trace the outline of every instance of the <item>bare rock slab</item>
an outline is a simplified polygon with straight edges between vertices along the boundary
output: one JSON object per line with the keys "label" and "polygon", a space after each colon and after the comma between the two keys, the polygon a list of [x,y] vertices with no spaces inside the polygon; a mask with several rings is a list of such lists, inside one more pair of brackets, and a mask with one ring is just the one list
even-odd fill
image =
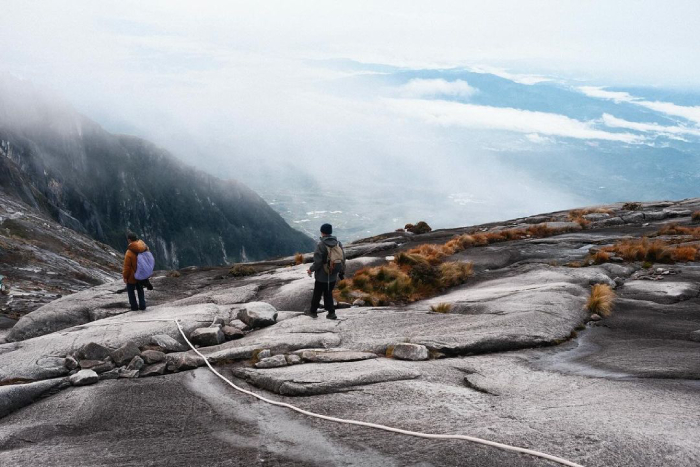
{"label": "bare rock slab", "polygon": [[325,363],[348,362],[365,360],[377,358],[376,354],[369,352],[364,352],[348,350],[338,350],[331,349],[327,350],[302,350],[295,353],[300,356],[303,361],[317,363]]}
{"label": "bare rock slab", "polygon": [[393,357],[398,359],[415,361],[428,360],[429,354],[427,347],[423,345],[407,343],[401,343],[395,345],[393,348]]}
{"label": "bare rock slab", "polygon": [[625,283],[623,291],[624,295],[628,297],[643,300],[647,300],[659,303],[673,303],[697,297],[700,292],[700,284],[687,282],[633,280]]}
{"label": "bare rock slab", "polygon": [[226,340],[222,331],[219,327],[211,327],[207,328],[198,328],[193,331],[190,336],[190,340],[193,344],[201,346],[212,346],[220,344]]}
{"label": "bare rock slab", "polygon": [[97,373],[93,370],[85,369],[86,370],[81,370],[77,373],[69,377],[70,383],[74,386],[81,386],[93,384],[99,381],[99,377]]}
{"label": "bare rock slab", "polygon": [[0,418],[1,418],[17,410],[34,402],[48,392],[61,387],[67,383],[65,378],[52,379],[24,384],[19,384],[0,386]]}
{"label": "bare rock slab", "polygon": [[241,378],[258,387],[281,395],[296,396],[305,396],[348,391],[358,386],[393,381],[414,379],[420,377],[420,373],[395,361],[384,359],[373,359],[361,361],[344,363],[313,363],[268,369],[264,371],[248,368],[237,368],[232,370],[235,377]]}
{"label": "bare rock slab", "polygon": [[247,304],[238,312],[238,319],[242,321],[252,328],[259,328],[269,326],[275,324],[277,320],[278,313],[275,307],[265,302],[252,302]]}

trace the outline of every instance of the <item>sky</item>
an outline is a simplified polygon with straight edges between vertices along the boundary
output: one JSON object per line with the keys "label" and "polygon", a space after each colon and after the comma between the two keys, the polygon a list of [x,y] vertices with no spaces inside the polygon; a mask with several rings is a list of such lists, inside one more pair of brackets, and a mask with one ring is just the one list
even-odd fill
{"label": "sky", "polygon": [[[1,1],[0,60],[4,71],[50,89],[110,131],[143,136],[172,151],[177,157],[220,176],[242,179],[274,203],[274,193],[297,182],[293,189],[328,190],[338,183],[344,190],[387,201],[409,187],[418,212],[431,213],[442,206],[433,199],[462,199],[460,206],[483,203],[490,207],[453,223],[548,210],[590,201],[587,197],[547,183],[534,173],[505,163],[493,154],[508,150],[526,159],[533,148],[556,142],[562,149],[573,143],[659,146],[659,136],[685,142],[700,132],[700,27],[700,3],[693,1],[430,1],[355,1],[351,2],[299,1],[257,2],[213,1],[41,1]],[[617,106],[594,114],[576,113],[560,98],[555,109],[514,99],[496,104],[495,86],[507,90],[509,84],[533,87],[554,83],[586,98]],[[402,70],[469,70],[468,77],[404,76]],[[478,73],[503,78],[504,82],[477,85]],[[408,205],[390,220],[399,223],[412,213]],[[440,195],[420,196],[425,187],[439,187]],[[342,170],[343,181],[336,182],[327,175]],[[541,102],[550,102],[557,90],[551,90]],[[437,222],[450,223],[451,210]],[[495,188],[502,196],[482,194]],[[514,177],[522,187],[513,188]]]}

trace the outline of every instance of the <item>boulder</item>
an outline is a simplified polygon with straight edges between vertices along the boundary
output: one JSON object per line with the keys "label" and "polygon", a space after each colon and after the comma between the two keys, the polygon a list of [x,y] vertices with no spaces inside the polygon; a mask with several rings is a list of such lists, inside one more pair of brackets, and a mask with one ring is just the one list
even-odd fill
{"label": "boulder", "polygon": [[366,303],[365,300],[361,299],[357,298],[359,299],[354,300],[352,304],[352,306],[361,307],[365,306]]}
{"label": "boulder", "polygon": [[187,354],[182,354],[176,361],[175,365],[177,370],[180,371],[195,369],[201,366],[206,365],[204,359],[197,355]]}
{"label": "boulder", "polygon": [[597,227],[616,226],[625,224],[625,221],[620,217],[612,217],[604,219],[594,222],[594,226]]}
{"label": "boulder", "polygon": [[80,386],[93,384],[99,381],[99,377],[98,375],[94,370],[84,369],[69,377],[70,383],[74,386]]}
{"label": "boulder", "polygon": [[205,346],[212,346],[220,344],[226,340],[223,331],[218,327],[209,327],[207,328],[200,328],[196,329],[191,333],[190,340],[194,345]]}
{"label": "boulder", "polygon": [[71,356],[67,356],[64,361],[64,365],[68,370],[72,370],[77,368],[78,367],[78,363],[76,359]]}
{"label": "boulder", "polygon": [[621,216],[623,220],[627,223],[641,223],[644,221],[645,217],[643,212],[630,212],[632,213],[624,214]]}
{"label": "boulder", "polygon": [[112,360],[114,361],[116,365],[120,366],[128,364],[134,357],[140,355],[140,351],[137,345],[132,342],[128,342],[111,353]]}
{"label": "boulder", "polygon": [[232,326],[225,326],[221,328],[226,341],[237,339],[244,337],[245,333],[240,329],[236,327]]}
{"label": "boulder", "polygon": [[182,343],[168,335],[164,334],[159,334],[151,337],[150,340],[150,344],[158,346],[166,352],[179,352],[188,350],[188,346]]}
{"label": "boulder", "polygon": [[696,342],[700,342],[700,330],[696,330],[696,331],[690,333],[690,338],[691,340]]}
{"label": "boulder", "polygon": [[144,360],[139,356],[135,356],[129,363],[127,367],[125,368],[128,370],[132,370],[139,371],[144,365]]}
{"label": "boulder", "polygon": [[644,219],[647,220],[661,220],[666,218],[667,217],[667,213],[663,211],[648,211],[643,213],[644,215]]}
{"label": "boulder", "polygon": [[119,378],[135,378],[139,376],[139,370],[135,369],[124,369],[120,368],[119,371]]}
{"label": "boulder", "polygon": [[114,369],[115,367],[114,363],[110,360],[105,361],[91,360],[80,360],[80,365],[81,369],[89,369],[94,371],[97,373],[102,373]]}
{"label": "boulder", "polygon": [[398,359],[405,360],[419,361],[420,360],[428,360],[429,354],[427,347],[418,344],[404,343],[394,345],[393,350],[393,357]]}
{"label": "boulder", "polygon": [[254,353],[254,356],[260,360],[267,358],[269,358],[271,355],[271,351],[268,349],[263,349],[256,353]]}
{"label": "boulder", "polygon": [[238,312],[238,318],[252,328],[256,328],[265,327],[276,323],[278,312],[272,305],[264,302],[252,302],[247,304]]}
{"label": "boulder", "polygon": [[288,365],[287,360],[284,355],[277,355],[265,358],[264,358],[254,365],[257,368],[275,368],[284,366]]}
{"label": "boulder", "polygon": [[221,317],[215,317],[210,327],[221,327],[225,325],[225,320]]}
{"label": "boulder", "polygon": [[148,376],[163,375],[165,372],[167,364],[165,362],[153,363],[155,364],[148,365],[142,368],[138,376],[144,377]]}
{"label": "boulder", "polygon": [[78,355],[81,360],[104,360],[111,355],[111,350],[103,346],[93,342],[91,342],[86,345],[79,350]]}
{"label": "boulder", "polygon": [[100,375],[100,380],[115,379],[119,378],[120,374],[120,368],[115,368],[113,369],[105,372],[101,374]]}
{"label": "boulder", "polygon": [[595,313],[591,315],[590,318],[591,321],[599,321],[603,318],[598,314]]}
{"label": "boulder", "polygon": [[292,365],[301,363],[301,358],[300,356],[295,354],[291,354],[286,356],[287,362],[288,364]]}
{"label": "boulder", "polygon": [[152,350],[147,350],[142,352],[140,356],[146,364],[150,364],[157,363],[165,361],[166,356],[163,352]]}

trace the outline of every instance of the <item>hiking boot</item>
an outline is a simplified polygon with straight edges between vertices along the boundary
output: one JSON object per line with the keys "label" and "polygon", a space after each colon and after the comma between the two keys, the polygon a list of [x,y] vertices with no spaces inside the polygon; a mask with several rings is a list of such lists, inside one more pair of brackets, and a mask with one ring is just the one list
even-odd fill
{"label": "hiking boot", "polygon": [[329,312],[326,317],[327,319],[336,320],[337,318],[337,316],[334,312],[332,313]]}
{"label": "hiking boot", "polygon": [[308,316],[314,319],[318,318],[318,314],[316,312],[312,312],[308,311],[310,312],[304,312],[304,315]]}

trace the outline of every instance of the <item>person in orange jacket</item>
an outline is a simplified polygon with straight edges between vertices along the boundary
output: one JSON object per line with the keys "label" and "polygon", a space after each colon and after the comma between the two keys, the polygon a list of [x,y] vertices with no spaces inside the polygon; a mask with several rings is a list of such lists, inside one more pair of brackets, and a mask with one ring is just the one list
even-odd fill
{"label": "person in orange jacket", "polygon": [[[124,282],[127,286],[127,292],[132,312],[133,311],[146,309],[146,304],[142,281],[138,281],[135,277],[137,266],[137,255],[148,250],[146,245],[134,232],[127,232],[127,239],[129,243],[125,255],[123,267],[123,278]],[[138,304],[136,298],[136,293],[138,293]]]}

